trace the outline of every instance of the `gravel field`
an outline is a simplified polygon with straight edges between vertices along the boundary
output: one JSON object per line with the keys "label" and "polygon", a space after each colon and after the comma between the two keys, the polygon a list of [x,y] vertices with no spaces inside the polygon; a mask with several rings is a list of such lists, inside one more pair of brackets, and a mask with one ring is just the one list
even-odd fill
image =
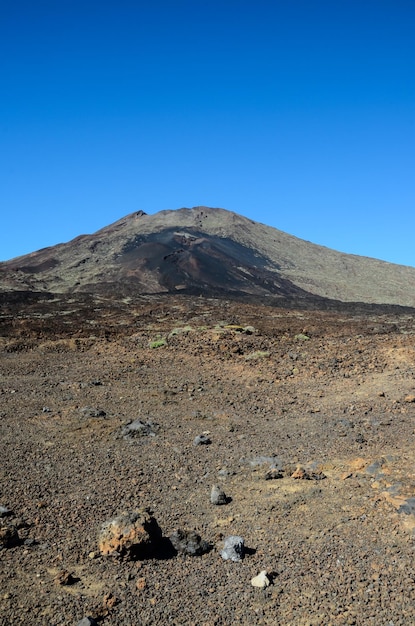
{"label": "gravel field", "polygon": [[[87,616],[106,626],[173,625],[360,625],[393,626],[415,624],[414,530],[415,526],[415,324],[410,314],[303,311],[211,299],[165,296],[118,303],[81,301],[58,303],[50,301],[35,302],[23,309],[16,303],[2,309],[0,337],[0,625],[76,625]],[[148,507],[161,532],[143,558],[136,554],[102,555],[97,541],[102,524],[123,512],[129,512]],[[176,530],[195,531],[210,547],[200,556],[176,551],[169,538]],[[234,535],[244,538],[245,557],[237,562],[221,558],[224,538]],[[227,494],[226,504],[211,504],[211,490],[216,484]],[[255,588],[250,580],[265,569],[270,586]],[[144,425],[133,432],[127,428],[135,419]],[[201,434],[208,443],[194,445]]]}

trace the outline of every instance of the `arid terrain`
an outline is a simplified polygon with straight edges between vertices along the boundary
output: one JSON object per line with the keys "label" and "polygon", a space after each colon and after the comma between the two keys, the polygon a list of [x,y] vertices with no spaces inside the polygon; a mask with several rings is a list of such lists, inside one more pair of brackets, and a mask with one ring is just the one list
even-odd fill
{"label": "arid terrain", "polygon": [[[220,298],[167,294],[120,298],[98,295],[15,294],[2,295],[0,325],[0,468],[1,476],[0,625],[41,626],[92,624],[126,626],[162,624],[189,625],[358,625],[395,626],[415,623],[415,449],[415,320],[411,309],[351,306],[319,310]],[[148,506],[162,533],[145,555],[106,556],[99,551],[98,536],[102,523],[120,514]],[[211,547],[200,556],[175,551],[168,537],[177,530],[196,531]],[[224,538],[235,535],[245,539],[245,556],[239,563],[221,558]],[[210,493],[215,484],[227,494],[226,505],[211,504]],[[263,588],[254,587],[250,580],[265,569],[270,585]],[[128,424],[138,419],[144,424],[137,436],[129,436]]]}

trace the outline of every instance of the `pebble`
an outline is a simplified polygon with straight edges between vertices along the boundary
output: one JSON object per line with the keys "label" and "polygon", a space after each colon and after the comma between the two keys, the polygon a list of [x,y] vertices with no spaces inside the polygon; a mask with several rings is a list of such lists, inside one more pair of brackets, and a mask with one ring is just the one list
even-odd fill
{"label": "pebble", "polygon": [[141,577],[137,579],[136,583],[136,587],[138,591],[143,591],[145,588],[146,590],[147,584],[146,579],[143,577]]}
{"label": "pebble", "polygon": [[219,486],[215,485],[212,488],[210,498],[210,502],[215,505],[223,505],[228,503],[228,499],[225,493]]}
{"label": "pebble", "polygon": [[78,626],[98,626],[98,622],[94,619],[91,617],[85,617],[79,621],[77,625]]}
{"label": "pebble", "polygon": [[283,478],[283,474],[281,470],[278,468],[273,467],[275,468],[271,468],[266,472],[265,476],[265,480],[270,480],[279,479]]}
{"label": "pebble", "polygon": [[74,577],[72,573],[66,570],[62,570],[55,576],[54,580],[55,584],[63,586],[68,586],[73,584],[76,582],[76,578]]}
{"label": "pebble", "polygon": [[211,444],[211,441],[209,437],[203,434],[196,436],[194,440],[193,441],[193,445],[196,446],[203,445],[207,445]]}
{"label": "pebble", "polygon": [[245,547],[243,538],[239,536],[232,536],[227,537],[224,541],[224,547],[220,553],[222,558],[225,560],[229,559],[235,562],[238,562],[242,560],[244,556]]}
{"label": "pebble", "polygon": [[256,576],[251,579],[251,585],[255,587],[262,588],[268,587],[270,584],[270,580],[267,575],[267,571],[263,570]]}
{"label": "pebble", "polygon": [[106,412],[102,409],[98,408],[82,407],[84,408],[80,409],[80,413],[88,417],[96,418],[101,417],[106,417]]}
{"label": "pebble", "polygon": [[18,545],[20,543],[20,539],[17,531],[14,526],[2,526],[0,529],[0,548],[11,548]]}
{"label": "pebble", "polygon": [[12,515],[12,512],[6,507],[2,505],[0,505],[0,519],[1,517],[5,517],[7,516]]}

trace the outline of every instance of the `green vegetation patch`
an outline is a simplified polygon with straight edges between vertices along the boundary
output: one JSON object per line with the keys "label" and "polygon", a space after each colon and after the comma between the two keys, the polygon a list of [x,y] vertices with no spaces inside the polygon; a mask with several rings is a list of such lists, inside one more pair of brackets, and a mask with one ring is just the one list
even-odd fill
{"label": "green vegetation patch", "polygon": [[152,349],[154,349],[166,346],[167,345],[167,341],[166,338],[160,338],[150,342],[149,347]]}
{"label": "green vegetation patch", "polygon": [[249,361],[250,360],[258,360],[268,358],[270,357],[270,353],[267,351],[257,351],[245,356],[245,360]]}

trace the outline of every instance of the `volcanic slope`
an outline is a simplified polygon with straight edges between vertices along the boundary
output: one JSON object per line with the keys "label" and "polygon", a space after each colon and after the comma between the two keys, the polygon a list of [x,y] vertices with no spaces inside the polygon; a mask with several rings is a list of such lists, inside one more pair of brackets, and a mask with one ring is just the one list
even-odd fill
{"label": "volcanic slope", "polygon": [[278,230],[222,209],[195,207],[147,215],[141,211],[131,214],[91,235],[82,235],[69,242],[44,249],[0,264],[0,289],[28,291],[113,293],[117,291],[124,294],[178,293],[227,294],[303,299],[324,298],[344,301],[415,306],[415,268],[391,264],[374,259],[341,253],[297,238]]}

